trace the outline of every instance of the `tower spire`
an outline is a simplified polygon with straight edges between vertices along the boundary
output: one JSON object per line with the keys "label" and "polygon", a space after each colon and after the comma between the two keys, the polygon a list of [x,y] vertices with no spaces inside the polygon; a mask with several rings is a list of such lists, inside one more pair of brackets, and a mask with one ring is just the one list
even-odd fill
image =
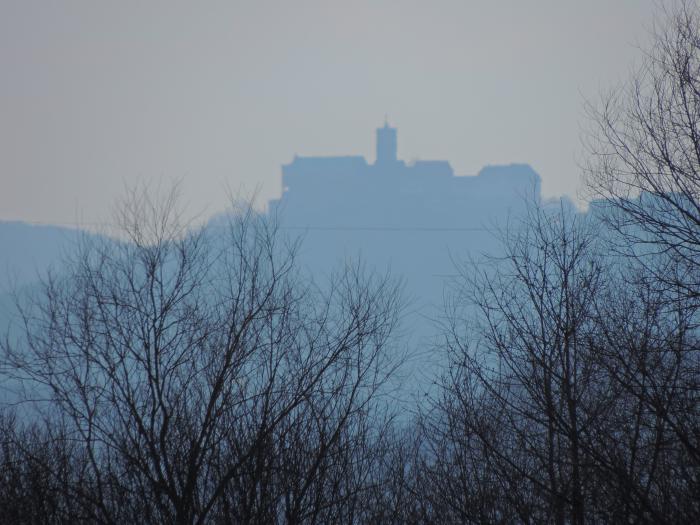
{"label": "tower spire", "polygon": [[376,130],[377,135],[376,150],[376,164],[384,165],[396,163],[397,161],[397,129],[389,126],[388,121],[388,116],[385,115],[385,122],[383,127]]}

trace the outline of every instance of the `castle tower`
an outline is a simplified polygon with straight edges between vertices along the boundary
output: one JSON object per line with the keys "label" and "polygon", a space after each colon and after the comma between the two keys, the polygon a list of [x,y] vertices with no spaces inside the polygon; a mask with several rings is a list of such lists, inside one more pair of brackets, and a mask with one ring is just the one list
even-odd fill
{"label": "castle tower", "polygon": [[382,128],[377,128],[376,155],[376,164],[381,165],[391,164],[397,162],[397,129],[389,126],[386,120]]}

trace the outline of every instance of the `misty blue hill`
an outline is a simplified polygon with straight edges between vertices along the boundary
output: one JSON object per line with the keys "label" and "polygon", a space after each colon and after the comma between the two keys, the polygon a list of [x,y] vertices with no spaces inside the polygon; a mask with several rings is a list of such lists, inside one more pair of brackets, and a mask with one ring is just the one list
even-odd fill
{"label": "misty blue hill", "polygon": [[36,225],[15,221],[0,221],[0,334],[4,334],[11,320],[18,322],[14,294],[22,295],[36,289],[41,279],[45,278],[50,270],[55,273],[60,274],[63,261],[74,252],[81,240],[101,238],[99,236],[80,229],[45,225]]}
{"label": "misty blue hill", "polygon": [[60,272],[62,260],[76,247],[81,237],[87,233],[77,229],[44,225],[35,225],[14,221],[0,221],[0,335],[5,335],[11,322],[18,326],[19,320],[14,297],[15,292],[20,295],[35,288],[42,278],[46,277],[49,270]]}
{"label": "misty blue hill", "polygon": [[[34,289],[50,269],[60,272],[61,261],[75,247],[81,236],[85,233],[77,229],[43,225],[34,225],[21,222],[0,221],[0,337],[8,336],[14,338],[13,330],[22,326],[15,304],[15,294],[22,295]],[[18,386],[7,382],[0,384],[0,400],[12,399],[12,392]]]}
{"label": "misty blue hill", "polygon": [[441,160],[419,161],[408,164],[397,158],[397,130],[386,125],[377,129],[376,160],[371,164],[362,156],[316,157],[297,156],[282,168],[282,198],[270,202],[269,213],[276,216],[285,231],[303,236],[300,259],[314,275],[323,275],[347,260],[359,258],[379,271],[388,270],[405,281],[407,296],[410,302],[404,326],[411,336],[411,343],[418,352],[420,362],[416,369],[434,373],[433,366],[443,361],[432,344],[439,333],[434,322],[440,316],[445,292],[458,264],[470,258],[479,259],[483,253],[496,253],[499,245],[495,234],[524,212],[526,202],[540,199],[540,176],[527,164],[517,164],[484,167],[478,174],[469,176],[456,175],[448,161]]}
{"label": "misty blue hill", "polygon": [[[483,253],[498,253],[496,231],[521,216],[527,201],[539,200],[541,178],[530,166],[523,164],[485,167],[475,175],[456,175],[448,161],[426,160],[407,163],[397,158],[397,131],[387,125],[377,130],[377,154],[374,164],[359,156],[325,157],[296,157],[282,168],[282,193],[280,199],[269,202],[268,213],[278,220],[283,231],[292,238],[301,237],[300,262],[320,282],[347,261],[362,260],[366,266],[381,273],[387,271],[404,282],[408,305],[402,329],[407,347],[415,356],[413,381],[417,381],[418,389],[434,378],[437,366],[445,362],[433,343],[440,333],[434,323],[440,317],[444,294],[449,292],[456,265],[470,258],[479,259]],[[34,226],[16,222],[0,222],[0,327],[6,325],[12,302],[2,292],[11,288],[31,287],[50,266],[60,271],[60,260],[80,238],[77,230],[47,226]],[[209,224],[215,228],[224,217],[214,217]]]}
{"label": "misty blue hill", "polygon": [[51,267],[59,263],[62,257],[78,242],[81,231],[74,229],[55,226],[33,225],[21,222],[8,222],[0,221],[0,293],[34,282]]}
{"label": "misty blue hill", "polygon": [[64,254],[78,241],[80,230],[53,226],[35,225],[14,221],[0,221],[0,333],[4,333],[10,321],[15,315],[14,301],[10,293],[21,291],[37,283],[41,277],[46,275],[49,268],[57,268]]}

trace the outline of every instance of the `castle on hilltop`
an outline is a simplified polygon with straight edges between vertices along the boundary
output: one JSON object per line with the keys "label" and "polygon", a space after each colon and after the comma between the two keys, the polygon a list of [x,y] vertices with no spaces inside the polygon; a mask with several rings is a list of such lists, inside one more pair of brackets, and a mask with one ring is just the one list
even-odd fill
{"label": "castle on hilltop", "polygon": [[[269,210],[291,237],[304,239],[299,248],[299,260],[310,273],[323,282],[324,275],[341,265],[358,260],[381,273],[387,271],[403,280],[412,305],[407,323],[418,337],[430,337],[434,328],[427,319],[444,300],[443,285],[455,272],[455,261],[464,261],[483,253],[499,254],[499,243],[492,230],[507,224],[508,220],[524,213],[526,199],[540,195],[540,176],[527,164],[517,164],[485,167],[473,176],[456,176],[449,162],[441,160],[406,163],[397,157],[397,130],[385,124],[376,131],[376,160],[370,164],[361,156],[309,157],[295,156],[291,163],[282,166],[282,193],[280,199],[270,202]],[[432,366],[429,359],[421,368]]]}
{"label": "castle on hilltop", "polygon": [[409,164],[397,157],[397,129],[386,124],[376,130],[376,159],[372,165],[362,156],[295,157],[291,163],[282,166],[282,198],[270,202],[270,211],[280,211],[285,223],[300,227],[326,226],[349,227],[449,227],[473,225],[475,217],[484,218],[507,207],[516,196],[521,202],[525,195],[540,195],[540,176],[527,164],[517,164],[484,167],[476,176],[456,176],[449,162],[442,160],[419,160]]}

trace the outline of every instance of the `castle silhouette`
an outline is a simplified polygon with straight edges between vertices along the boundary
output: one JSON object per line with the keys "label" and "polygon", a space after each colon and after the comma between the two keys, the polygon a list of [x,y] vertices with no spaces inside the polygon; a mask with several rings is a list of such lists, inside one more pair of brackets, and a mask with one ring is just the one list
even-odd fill
{"label": "castle silhouette", "polygon": [[388,271],[403,281],[409,305],[404,321],[414,347],[426,349],[415,363],[416,380],[428,384],[442,358],[426,350],[435,334],[435,326],[429,319],[439,318],[445,291],[449,291],[449,281],[456,273],[455,265],[484,253],[497,254],[501,246],[492,231],[522,213],[527,199],[540,195],[540,177],[528,164],[517,164],[484,167],[474,176],[456,176],[450,164],[445,160],[419,161],[408,164],[397,158],[397,130],[386,123],[376,131],[376,161],[370,165],[363,156],[308,157],[295,156],[291,163],[282,166],[282,196],[270,202],[269,210],[279,218],[280,226],[294,236],[301,235],[303,239],[299,254],[302,265],[321,280],[343,264],[360,259],[366,267],[382,273]]}
{"label": "castle silhouette", "polygon": [[436,228],[475,227],[480,221],[512,204],[514,196],[522,200],[523,195],[540,195],[540,176],[527,164],[517,164],[484,167],[476,176],[456,176],[450,162],[443,160],[419,160],[409,164],[397,158],[397,130],[386,123],[376,130],[376,160],[372,165],[362,156],[295,157],[291,163],[282,166],[282,198],[270,202],[270,210],[274,212],[280,210],[286,224],[298,227],[317,227]]}

